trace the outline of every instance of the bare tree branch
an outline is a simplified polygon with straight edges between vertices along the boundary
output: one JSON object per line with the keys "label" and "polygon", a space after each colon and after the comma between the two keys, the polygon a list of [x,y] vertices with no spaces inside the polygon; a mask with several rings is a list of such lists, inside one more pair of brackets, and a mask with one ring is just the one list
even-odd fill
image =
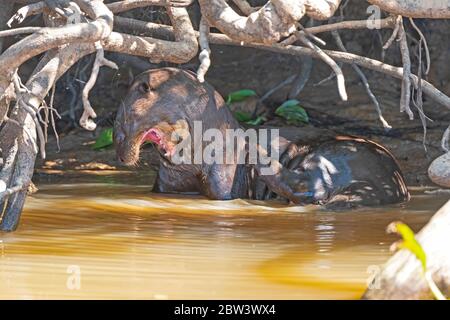
{"label": "bare tree branch", "polygon": [[450,13],[448,1],[413,0],[415,1],[407,0],[366,0],[370,3],[378,6],[384,11],[388,12],[392,14],[415,18],[450,19]]}
{"label": "bare tree branch", "polygon": [[21,24],[27,17],[38,14],[42,12],[46,6],[44,2],[42,1],[40,2],[39,2],[27,5],[21,8],[11,17],[7,23],[7,26],[10,27],[14,23]]}
{"label": "bare tree branch", "polygon": [[450,124],[445,131],[442,137],[441,143],[441,147],[443,151],[448,152],[450,151],[449,145],[450,135]]}
{"label": "bare tree branch", "polygon": [[[0,0],[0,6],[2,10],[0,10],[0,35],[7,26],[7,22],[11,16],[14,6],[14,1],[8,0]],[[3,50],[3,39],[0,39],[0,55]]]}
{"label": "bare tree branch", "polygon": [[[365,75],[362,71],[355,63],[351,64],[352,67],[359,77],[364,86],[369,97],[372,101],[375,107],[380,121],[385,129],[390,129],[392,128],[383,116],[381,108],[379,103],[377,99],[371,90],[367,79]],[[347,52],[347,50],[344,44],[343,43],[338,31],[333,31],[332,34],[340,50],[344,51],[342,52]]]}
{"label": "bare tree branch", "polygon": [[173,27],[168,25],[158,24],[159,23],[150,22],[119,16],[114,16],[114,29],[123,32],[142,34],[148,36],[159,38],[172,41],[174,38]]}
{"label": "bare tree branch", "polygon": [[3,94],[5,89],[9,84],[14,73],[17,68],[26,61],[35,56],[48,50],[68,43],[77,42],[96,42],[108,36],[112,30],[113,22],[113,15],[100,0],[95,0],[91,1],[85,0],[74,0],[77,4],[95,20],[91,22],[74,25],[68,25],[58,28],[44,28],[9,47],[0,57],[0,98]]}
{"label": "bare tree branch", "polygon": [[197,54],[198,48],[197,38],[188,14],[185,8],[168,8],[167,10],[173,26],[173,31],[175,42],[145,37],[136,36],[114,32],[106,39],[102,43],[103,48],[108,51],[112,51],[147,57],[153,62],[166,61],[177,63],[181,63],[189,61]]}
{"label": "bare tree branch", "polygon": [[211,51],[209,46],[208,37],[210,30],[210,28],[206,19],[202,18],[200,22],[199,35],[199,42],[201,50],[199,55],[200,65],[197,72],[197,77],[202,84],[205,80],[205,75],[209,68],[211,63],[210,56]]}
{"label": "bare tree branch", "polygon": [[411,110],[410,106],[411,94],[411,76],[410,78],[411,70],[411,63],[405,29],[401,21],[398,36],[403,66],[403,75],[401,91],[400,112],[406,112],[408,115],[410,120],[414,120],[414,115]]}
{"label": "bare tree branch", "polygon": [[182,7],[186,7],[192,4],[193,0],[127,0],[123,1],[119,1],[107,4],[107,6],[114,14],[138,8],[150,6],[161,6]]}
{"label": "bare tree branch", "polygon": [[299,33],[298,37],[300,41],[311,49],[315,51],[317,56],[332,68],[336,75],[337,81],[338,89],[340,96],[343,101],[347,101],[348,98],[345,86],[345,78],[343,74],[341,69],[335,61],[321,49],[306,38],[303,34]]}
{"label": "bare tree branch", "polygon": [[225,0],[199,0],[203,17],[209,22],[209,25],[215,27],[231,38],[248,44],[248,42],[269,44],[278,42],[281,38],[287,36],[296,30],[296,22],[300,20],[305,14],[315,19],[326,19],[332,16],[340,3],[341,0],[309,0],[305,1],[287,0],[270,0],[261,8],[247,16],[241,16],[230,7]]}
{"label": "bare tree branch", "polygon": [[[324,24],[324,25],[305,28],[308,33],[315,34],[326,32],[331,32],[331,31],[347,29],[348,30],[363,29],[367,29],[367,20],[355,20],[351,21],[343,21],[334,23]],[[392,28],[395,24],[395,17],[388,17],[386,18],[375,21],[381,28]],[[290,45],[297,41],[297,32],[283,41],[282,44],[286,45]]]}
{"label": "bare tree branch", "polygon": [[426,59],[426,64],[425,75],[428,75],[430,68],[431,62],[430,55],[427,42],[425,37],[420,29],[415,23],[413,18],[409,18],[409,20],[414,29],[416,30],[420,37],[420,39],[422,42],[424,46],[425,53]]}
{"label": "bare tree branch", "polygon": [[280,0],[281,4],[280,11],[277,11],[276,6],[272,1],[268,1],[262,8],[248,16],[241,16],[230,7],[225,0],[199,0],[203,17],[208,21],[209,25],[215,27],[232,39],[244,42],[271,43],[278,42],[282,37],[286,36],[295,31],[295,22],[299,20],[305,13],[305,7],[300,3],[294,4],[291,9],[294,14],[290,15],[283,9],[284,5],[288,5],[290,0]]}
{"label": "bare tree branch", "polygon": [[101,43],[96,43],[97,51],[96,56],[92,70],[91,75],[84,88],[82,92],[82,96],[84,111],[79,121],[80,126],[87,130],[91,131],[95,130],[96,124],[90,118],[96,118],[97,116],[89,101],[89,93],[95,84],[96,83],[100,67],[107,66],[114,69],[118,69],[118,66],[114,62],[107,60],[104,56],[104,51],[100,44]]}
{"label": "bare tree branch", "polygon": [[386,50],[392,45],[393,41],[397,39],[398,38],[398,34],[400,27],[401,22],[402,24],[402,16],[397,16],[395,20],[395,26],[393,32],[390,37],[387,41],[383,46],[382,49],[385,50]]}
{"label": "bare tree branch", "polygon": [[16,28],[16,29],[0,31],[0,38],[4,37],[13,36],[21,34],[25,34],[34,33],[39,31],[42,30],[42,27],[24,27],[22,28]]}
{"label": "bare tree branch", "polygon": [[[330,50],[323,50],[326,54],[335,60],[350,64],[354,63],[362,67],[389,75],[395,78],[403,79],[403,68],[390,65],[377,60],[350,53]],[[252,43],[250,44],[246,44],[247,47],[257,48],[274,52],[294,55],[299,56],[307,55],[315,58],[319,58],[314,50],[307,48],[293,45],[285,46],[278,44],[268,45]],[[423,91],[432,99],[436,102],[447,108],[450,108],[450,98],[427,81],[422,80]],[[230,45],[241,46],[240,42],[231,39],[224,34],[211,33],[209,38],[210,43],[224,45]],[[412,73],[411,76],[415,86],[418,84],[418,77]]]}

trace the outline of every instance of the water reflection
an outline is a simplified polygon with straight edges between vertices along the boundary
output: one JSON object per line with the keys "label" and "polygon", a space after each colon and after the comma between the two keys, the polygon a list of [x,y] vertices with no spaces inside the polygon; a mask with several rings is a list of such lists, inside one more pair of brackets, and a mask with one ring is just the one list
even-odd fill
{"label": "water reflection", "polygon": [[[16,233],[0,234],[0,298],[132,298],[145,299],[192,298],[357,298],[365,288],[368,266],[382,264],[388,256],[388,246],[396,237],[386,235],[384,231],[387,224],[394,220],[404,220],[417,231],[446,199],[423,195],[420,189],[408,205],[377,209],[332,213],[309,208],[291,207],[277,203],[240,200],[226,201],[211,201],[197,196],[176,196],[151,194],[143,176],[131,183],[124,177],[114,176],[100,181],[98,177],[71,180],[75,184],[41,184],[41,191],[27,201],[20,229]],[[80,270],[80,289],[69,288],[67,284],[72,275],[69,266],[78,266]]]}
{"label": "water reflection", "polygon": [[[333,247],[335,236],[335,229],[334,225],[335,217],[328,214],[324,214],[319,216],[318,220],[318,224],[316,225],[314,229],[316,232],[316,237],[315,242],[317,246],[317,253],[321,255],[325,255],[333,249]],[[323,268],[326,266],[322,266]]]}

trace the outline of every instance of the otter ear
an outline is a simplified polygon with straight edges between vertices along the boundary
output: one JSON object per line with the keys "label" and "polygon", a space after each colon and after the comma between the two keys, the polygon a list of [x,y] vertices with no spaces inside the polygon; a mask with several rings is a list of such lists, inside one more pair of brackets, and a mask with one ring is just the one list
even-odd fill
{"label": "otter ear", "polygon": [[150,87],[148,83],[144,81],[140,83],[139,82],[138,90],[142,93],[149,93],[150,91]]}

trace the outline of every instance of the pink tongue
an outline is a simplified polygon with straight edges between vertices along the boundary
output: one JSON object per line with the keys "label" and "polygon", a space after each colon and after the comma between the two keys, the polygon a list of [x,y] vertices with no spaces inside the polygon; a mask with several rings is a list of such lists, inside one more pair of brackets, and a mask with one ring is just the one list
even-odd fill
{"label": "pink tongue", "polygon": [[158,144],[161,142],[161,138],[157,130],[152,128],[145,132],[142,138],[143,141],[150,141],[155,143]]}

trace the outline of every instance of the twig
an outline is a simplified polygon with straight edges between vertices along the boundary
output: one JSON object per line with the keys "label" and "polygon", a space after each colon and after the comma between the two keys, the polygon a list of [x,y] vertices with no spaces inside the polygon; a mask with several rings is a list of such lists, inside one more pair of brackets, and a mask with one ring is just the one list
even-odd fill
{"label": "twig", "polygon": [[[289,93],[288,96],[289,99],[294,99],[299,96],[302,91],[306,85],[310,78],[313,66],[313,61],[312,57],[301,57],[300,72],[294,80]],[[309,27],[314,27],[314,19],[310,18],[305,26]]]}
{"label": "twig", "polygon": [[[336,77],[336,74],[334,72],[330,72],[330,75],[323,79],[313,84],[313,87],[320,86],[330,81]],[[342,69],[342,63],[339,62],[338,64]]]}
{"label": "twig", "polygon": [[335,73],[336,74],[338,89],[340,96],[343,101],[347,101],[348,97],[346,92],[345,83],[345,79],[341,69],[334,60],[323,51],[304,36],[303,34],[299,33],[299,41],[300,41],[311,49],[314,50],[321,59],[330,66]]}
{"label": "twig", "polygon": [[[367,29],[367,20],[354,20],[352,21],[345,21],[317,26],[305,28],[306,31],[311,34],[314,34],[326,32],[330,32],[335,30],[348,29]],[[379,28],[393,28],[395,25],[395,17],[390,16],[390,17],[383,19],[377,20],[374,22],[381,27]],[[297,39],[297,35],[293,34],[282,42],[282,44],[287,45],[293,44]]]}
{"label": "twig", "polygon": [[202,84],[205,80],[205,76],[211,64],[210,54],[211,52],[209,45],[208,36],[209,36],[210,28],[207,21],[202,17],[200,22],[199,31],[199,43],[201,51],[199,55],[200,65],[197,71],[197,78]]}
{"label": "twig", "polygon": [[427,154],[428,150],[428,149],[426,145],[427,129],[427,125],[426,121],[432,119],[430,119],[424,114],[423,107],[423,102],[421,93],[417,93],[416,96],[417,96],[417,100],[413,99],[412,100],[414,106],[415,106],[419,113],[419,118],[420,118],[423,129],[423,135],[422,142],[424,149]]}
{"label": "twig", "polygon": [[425,114],[423,110],[423,106],[422,83],[422,47],[423,39],[421,38],[419,42],[418,53],[419,57],[418,58],[419,63],[418,68],[418,72],[417,76],[418,76],[417,90],[414,90],[413,86],[413,97],[412,101],[417,110],[418,110],[423,129],[423,137],[422,142],[426,153],[428,152],[426,144],[427,130],[427,122],[426,124],[427,119],[432,120],[428,118]]}
{"label": "twig", "polygon": [[0,37],[6,37],[13,36],[21,34],[27,34],[36,32],[42,30],[42,27],[25,27],[21,28],[16,28],[16,29],[0,31]]}
{"label": "twig", "polygon": [[125,0],[123,1],[118,1],[107,4],[108,9],[114,13],[118,13],[138,8],[150,6],[168,6],[176,8],[186,7],[193,3],[193,0]]}
{"label": "twig", "polygon": [[61,119],[61,117],[54,107],[54,100],[56,85],[55,87],[55,83],[52,87],[52,89],[50,99],[50,110],[51,110],[50,114],[52,127],[54,132],[58,150],[59,153],[60,149],[60,146],[59,135],[57,131],[54,115],[54,112],[58,118]]}
{"label": "twig", "polygon": [[293,81],[293,84],[289,93],[288,96],[289,99],[294,99],[299,96],[299,95],[302,91],[306,85],[310,77],[313,65],[313,61],[311,57],[304,57],[301,62],[301,64],[300,68],[301,68],[300,72]]}
{"label": "twig", "polygon": [[[354,63],[362,67],[391,76],[398,79],[403,79],[403,68],[390,65],[377,60],[355,54],[332,50],[322,50],[328,55],[339,63],[345,63],[349,64]],[[287,46],[276,44],[270,45],[254,43],[245,43],[246,47],[254,48],[283,54],[287,54],[297,56],[311,56],[318,59],[319,57],[316,51],[305,47],[291,45]],[[446,108],[450,108],[450,97],[439,90],[432,84],[425,80],[422,80],[423,91],[433,100]],[[223,34],[215,33],[210,33],[209,38],[210,44],[223,45],[242,46],[241,42],[234,40]],[[415,86],[418,82],[418,77],[412,73],[410,76]],[[173,34],[173,28],[170,27],[166,29]],[[198,33],[195,34],[198,38]]]}
{"label": "twig", "polygon": [[299,23],[297,23],[297,25],[300,30],[297,31],[293,34],[297,36],[297,40],[299,38],[299,34],[302,33],[308,37],[319,45],[324,46],[326,45],[326,42],[320,38],[316,36],[312,33],[310,32],[304,27]]}
{"label": "twig", "polygon": [[449,152],[450,150],[449,146],[450,132],[450,124],[449,126],[445,131],[442,138],[441,143],[441,147],[445,152]]}
{"label": "twig", "polygon": [[[409,20],[414,29],[416,30],[420,37],[420,39],[423,43],[425,52],[426,60],[426,64],[425,75],[428,75],[430,68],[431,62],[429,50],[426,38],[425,37],[422,32],[415,23],[413,18],[410,17]],[[421,58],[419,61],[420,61],[421,64]]]}
{"label": "twig", "polygon": [[402,21],[399,28],[398,39],[400,46],[401,55],[403,66],[403,77],[401,91],[400,108],[400,112],[406,112],[408,115],[410,120],[414,120],[414,115],[411,110],[410,106],[411,94],[411,63],[408,45],[406,37],[406,33],[404,28],[403,21]]}
{"label": "twig", "polygon": [[[365,75],[362,71],[357,65],[353,63],[351,65],[354,71],[357,73],[365,88],[367,93],[375,106],[379,119],[382,124],[384,128],[388,130],[392,128],[386,120],[384,119],[380,105],[377,99],[371,90],[367,79]],[[343,52],[347,52],[347,50],[344,44],[343,43],[338,31],[333,31],[332,34],[338,46]]]}
{"label": "twig", "polygon": [[262,102],[269,98],[270,96],[281,88],[293,82],[297,76],[298,75],[291,75],[291,76],[282,81],[278,84],[266,92],[259,100],[261,102]]}
{"label": "twig", "polygon": [[39,108],[37,112],[38,115],[40,115],[40,111],[43,110],[44,112],[44,118],[43,120],[40,116],[41,123],[43,124],[44,128],[43,132],[44,132],[45,143],[49,142],[48,141],[48,133],[49,115],[49,109],[46,107],[45,102],[39,107]]}
{"label": "twig", "polygon": [[[46,140],[43,131],[41,127],[40,119],[42,123],[42,119],[37,118],[41,116],[36,109],[27,103],[27,99],[24,98],[24,95],[32,95],[32,93],[24,86],[19,77],[16,70],[12,78],[13,83],[16,91],[16,95],[18,102],[19,106],[26,110],[32,118],[35,123],[36,131],[37,132],[40,144],[39,150],[41,155],[41,159],[46,159],[45,144]],[[38,148],[35,142],[35,140],[30,133],[26,131],[29,136],[33,142],[36,151]]]}
{"label": "twig", "polygon": [[96,125],[92,118],[96,118],[97,116],[89,101],[89,93],[95,84],[98,76],[99,70],[101,66],[107,66],[113,69],[118,69],[118,66],[114,62],[107,60],[104,56],[104,51],[99,41],[96,44],[97,51],[96,56],[90,77],[82,91],[82,98],[84,111],[79,121],[80,126],[87,130],[92,131],[96,129]]}
{"label": "twig", "polygon": [[19,9],[10,19],[7,23],[7,27],[11,27],[12,23],[16,23],[19,24],[21,23],[28,17],[42,12],[46,5],[43,1],[27,5]]}
{"label": "twig", "polygon": [[396,38],[397,40],[398,33],[400,28],[400,24],[402,20],[402,16],[397,16],[395,22],[395,26],[393,30],[393,32],[390,37],[387,41],[382,47],[383,51],[387,50],[392,44],[393,43]]}

